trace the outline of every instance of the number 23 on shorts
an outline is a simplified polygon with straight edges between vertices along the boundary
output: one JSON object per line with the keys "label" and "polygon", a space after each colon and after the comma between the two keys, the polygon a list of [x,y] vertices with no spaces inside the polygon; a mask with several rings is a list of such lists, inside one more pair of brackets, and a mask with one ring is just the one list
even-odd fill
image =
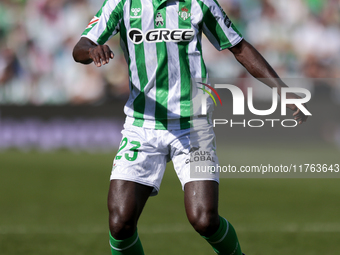
{"label": "number 23 on shorts", "polygon": [[[120,160],[123,156],[129,161],[135,161],[138,155],[138,149],[141,145],[140,142],[136,141],[132,141],[128,142],[128,138],[124,137],[120,145],[119,149],[115,158],[116,160]],[[129,152],[124,153],[126,154],[120,155],[118,154],[127,146],[130,146]]]}

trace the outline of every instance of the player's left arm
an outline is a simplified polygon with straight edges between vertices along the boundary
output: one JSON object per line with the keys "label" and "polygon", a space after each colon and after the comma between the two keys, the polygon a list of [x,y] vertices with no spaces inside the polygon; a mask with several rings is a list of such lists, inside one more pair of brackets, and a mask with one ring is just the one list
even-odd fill
{"label": "player's left arm", "polygon": [[[288,87],[280,78],[274,70],[259,52],[249,43],[244,39],[236,45],[228,49],[234,54],[234,55],[238,62],[243,65],[250,74],[257,79],[261,79],[265,78],[264,80],[260,80],[267,85],[272,88],[276,87],[280,96],[281,96],[281,87]],[[293,115],[295,119],[301,124],[307,120],[307,116],[294,104],[288,104],[287,107],[294,111]],[[299,96],[293,93],[287,93],[287,98],[291,99],[300,98]]]}

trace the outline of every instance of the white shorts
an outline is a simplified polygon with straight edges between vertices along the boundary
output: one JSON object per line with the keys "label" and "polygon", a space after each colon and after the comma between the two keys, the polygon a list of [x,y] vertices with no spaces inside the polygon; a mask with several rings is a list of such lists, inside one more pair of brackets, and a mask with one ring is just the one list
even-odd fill
{"label": "white shorts", "polygon": [[195,122],[195,128],[180,130],[161,130],[149,129],[138,127],[125,123],[122,133],[123,137],[121,142],[120,147],[114,160],[110,180],[117,179],[131,181],[153,187],[152,195],[158,194],[166,166],[166,163],[172,160],[174,165],[175,170],[184,190],[185,184],[192,181],[211,180],[219,182],[219,177],[218,173],[210,173],[199,176],[192,177],[191,171],[195,170],[195,166],[214,166],[218,165],[218,159],[216,155],[215,135],[211,124],[204,117]]}

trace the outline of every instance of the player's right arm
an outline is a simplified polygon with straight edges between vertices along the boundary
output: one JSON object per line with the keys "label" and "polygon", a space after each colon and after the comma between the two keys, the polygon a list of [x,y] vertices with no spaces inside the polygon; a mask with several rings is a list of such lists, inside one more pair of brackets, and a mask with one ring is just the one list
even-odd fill
{"label": "player's right arm", "polygon": [[81,38],[74,48],[73,53],[73,57],[75,61],[84,64],[89,64],[93,62],[98,67],[109,63],[110,59],[113,59],[114,55],[109,46],[105,44],[110,38],[119,32],[120,28],[120,23],[123,17],[123,10],[126,0],[105,0],[101,8],[93,18],[83,32]]}
{"label": "player's right arm", "polygon": [[81,38],[75,46],[73,50],[73,57],[75,61],[84,64],[89,64],[93,62],[98,67],[109,63],[110,59],[113,59],[114,55],[108,45],[98,45],[89,39],[85,37],[81,37]]}

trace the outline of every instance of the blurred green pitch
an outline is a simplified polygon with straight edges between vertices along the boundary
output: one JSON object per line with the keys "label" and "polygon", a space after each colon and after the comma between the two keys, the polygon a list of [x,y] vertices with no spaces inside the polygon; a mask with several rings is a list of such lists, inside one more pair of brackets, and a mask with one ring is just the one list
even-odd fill
{"label": "blurred green pitch", "polygon": [[[109,254],[106,199],[112,160],[116,152],[99,154],[73,153],[62,151],[48,153],[8,151],[0,153],[0,255],[36,255],[45,254],[100,255]],[[222,179],[220,187],[220,214],[230,220],[237,230],[243,251],[248,255],[272,254],[279,255],[297,255],[338,254],[340,247],[340,179]],[[139,231],[146,255],[184,254],[203,255],[214,254],[211,248],[190,226],[185,215],[182,190],[170,162],[167,169],[159,195],[149,200],[139,222]],[[278,163],[289,163],[292,158],[297,157],[314,164],[316,158],[324,160],[320,163],[339,163],[339,150],[329,145],[319,144],[292,149],[284,148],[277,149],[246,145],[232,146],[217,150],[219,157],[230,159],[230,163],[236,165],[249,165],[262,162],[261,158],[269,158]],[[284,155],[285,162],[278,161]]]}

